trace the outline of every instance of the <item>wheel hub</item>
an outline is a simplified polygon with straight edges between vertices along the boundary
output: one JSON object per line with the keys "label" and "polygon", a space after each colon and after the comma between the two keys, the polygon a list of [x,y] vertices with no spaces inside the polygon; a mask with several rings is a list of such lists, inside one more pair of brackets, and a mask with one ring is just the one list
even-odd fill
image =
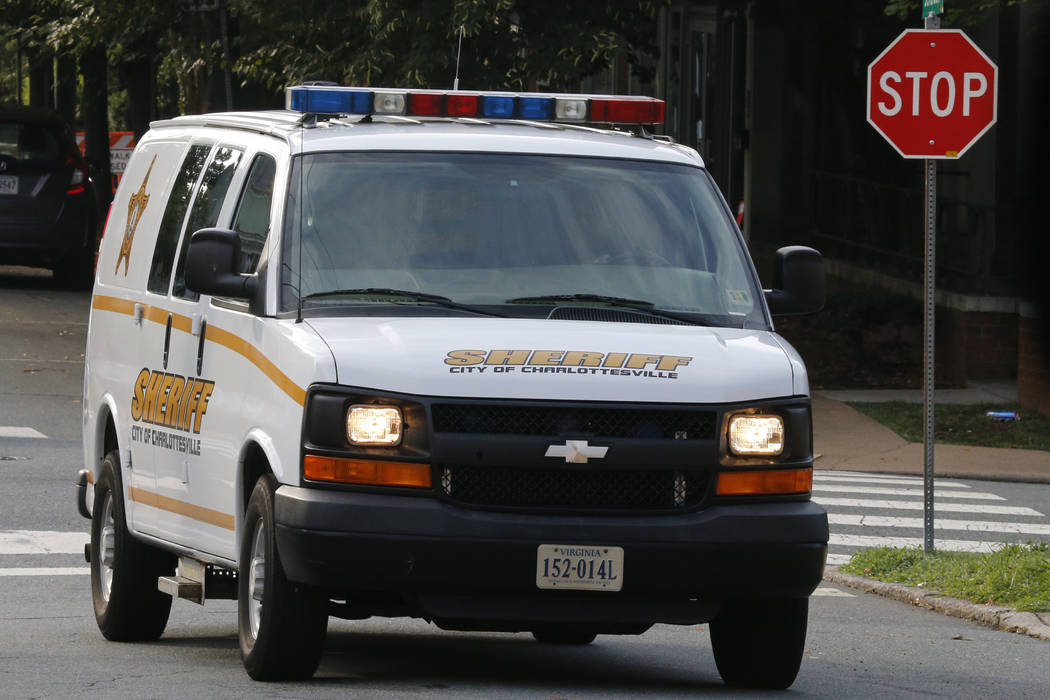
{"label": "wheel hub", "polygon": [[257,638],[260,627],[265,588],[265,575],[266,567],[264,531],[261,521],[257,526],[252,547],[249,586],[248,614],[252,638]]}
{"label": "wheel hub", "polygon": [[103,598],[108,603],[112,589],[113,575],[113,567],[115,556],[115,521],[113,511],[113,499],[111,493],[107,493],[103,505],[102,514],[102,524],[100,532],[98,546],[99,568],[98,572],[100,588]]}

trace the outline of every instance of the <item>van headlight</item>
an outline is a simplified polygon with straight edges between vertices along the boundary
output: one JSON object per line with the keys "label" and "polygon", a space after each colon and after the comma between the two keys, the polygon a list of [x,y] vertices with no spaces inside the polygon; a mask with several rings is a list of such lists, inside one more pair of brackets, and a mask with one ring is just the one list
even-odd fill
{"label": "van headlight", "polygon": [[728,431],[729,435],[729,448],[735,454],[743,456],[775,456],[781,454],[784,449],[784,421],[779,415],[737,415],[730,418]]}
{"label": "van headlight", "polygon": [[346,421],[347,438],[352,445],[359,446],[393,446],[401,443],[403,422],[400,408],[394,406],[366,405],[357,404],[351,406],[347,412]]}

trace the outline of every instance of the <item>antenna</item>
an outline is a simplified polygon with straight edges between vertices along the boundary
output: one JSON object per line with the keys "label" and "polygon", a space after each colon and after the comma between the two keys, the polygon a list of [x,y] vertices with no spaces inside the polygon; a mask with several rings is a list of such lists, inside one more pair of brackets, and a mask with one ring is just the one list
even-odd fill
{"label": "antenna", "polygon": [[302,313],[303,308],[302,291],[304,286],[302,280],[302,258],[304,227],[304,220],[303,203],[305,194],[304,189],[305,147],[305,123],[301,120],[300,125],[299,160],[299,183],[298,202],[299,218],[298,235],[297,286],[297,308],[296,323],[302,323]]}
{"label": "antenna", "polygon": [[459,89],[459,79],[458,75],[460,62],[460,57],[462,45],[462,42],[465,30],[464,24],[459,27],[459,39],[457,51],[456,69],[455,74],[453,88],[454,91]]}

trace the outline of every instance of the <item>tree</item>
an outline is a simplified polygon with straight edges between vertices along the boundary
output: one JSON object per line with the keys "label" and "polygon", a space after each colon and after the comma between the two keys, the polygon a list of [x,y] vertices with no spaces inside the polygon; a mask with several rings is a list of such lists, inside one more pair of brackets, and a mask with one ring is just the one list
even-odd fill
{"label": "tree", "polygon": [[619,51],[626,51],[632,63],[639,64],[639,53],[655,53],[655,14],[660,0],[615,0],[603,3],[566,3],[561,0],[466,0],[438,3],[416,0],[367,0],[337,4],[314,0],[293,4],[284,2],[236,0],[230,5],[252,25],[243,35],[256,37],[250,46],[247,40],[235,69],[243,79],[258,80],[272,89],[307,79],[328,79],[347,84],[399,87],[451,87],[455,76],[460,29],[464,32],[459,66],[460,86],[465,89],[529,89],[538,85],[558,89],[573,88],[580,80],[607,67]]}

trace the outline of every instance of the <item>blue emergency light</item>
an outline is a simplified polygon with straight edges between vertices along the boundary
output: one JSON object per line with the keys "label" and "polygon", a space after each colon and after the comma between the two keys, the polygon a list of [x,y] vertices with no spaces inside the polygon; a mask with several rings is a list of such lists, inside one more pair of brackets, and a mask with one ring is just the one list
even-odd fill
{"label": "blue emergency light", "polygon": [[498,92],[476,92],[413,90],[304,85],[286,88],[286,108],[296,112],[327,115],[396,115],[462,118],[503,119],[584,123],[588,122],[626,124],[659,124],[664,122],[665,101],[647,97],[623,96],[599,96]]}

